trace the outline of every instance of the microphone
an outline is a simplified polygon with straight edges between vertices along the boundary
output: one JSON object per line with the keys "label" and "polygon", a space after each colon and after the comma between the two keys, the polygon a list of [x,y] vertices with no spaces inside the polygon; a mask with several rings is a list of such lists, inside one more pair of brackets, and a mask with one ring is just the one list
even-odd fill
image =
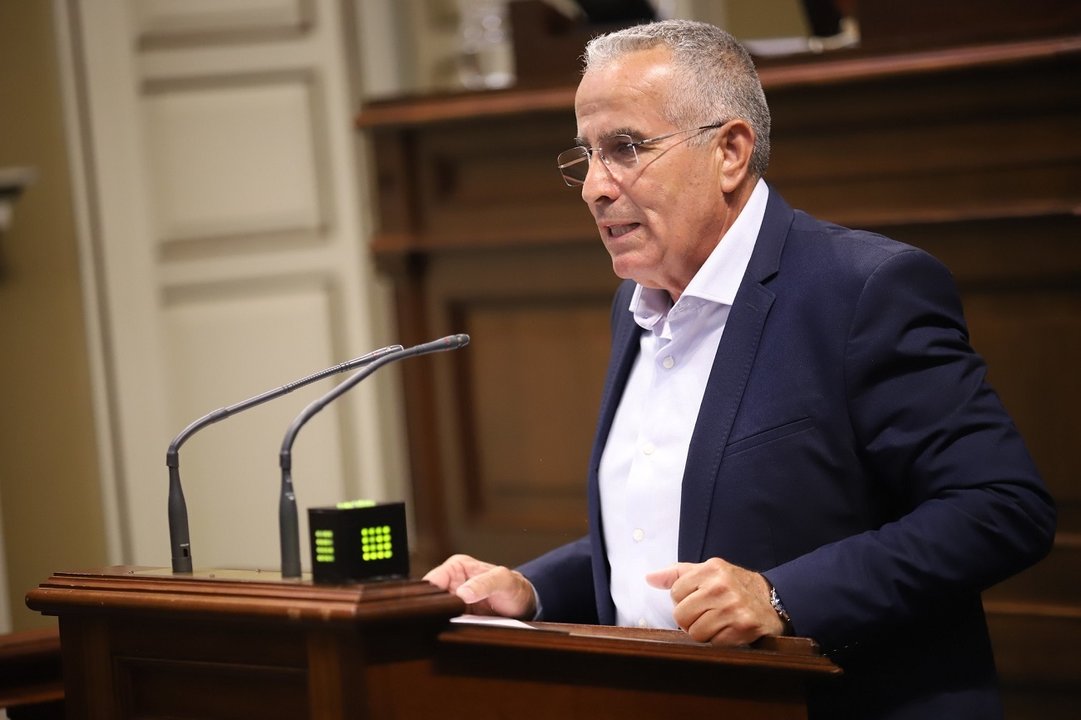
{"label": "microphone", "polygon": [[386,353],[307,406],[293,421],[284,436],[280,453],[280,464],[282,480],[279,507],[279,516],[281,555],[281,574],[283,578],[299,578],[301,574],[299,542],[299,528],[296,501],[291,475],[291,453],[293,444],[300,428],[327,405],[342,395],[383,365],[409,357],[462,348],[470,342],[468,334],[456,334],[426,343]]}
{"label": "microphone", "polygon": [[401,345],[393,345],[379,349],[235,404],[215,410],[190,424],[176,436],[168,447],[166,461],[169,471],[168,516],[173,573],[192,573],[192,566],[187,511],[179,474],[179,449],[188,438],[200,429],[242,411],[256,406],[326,377],[366,365],[384,356],[403,349]]}

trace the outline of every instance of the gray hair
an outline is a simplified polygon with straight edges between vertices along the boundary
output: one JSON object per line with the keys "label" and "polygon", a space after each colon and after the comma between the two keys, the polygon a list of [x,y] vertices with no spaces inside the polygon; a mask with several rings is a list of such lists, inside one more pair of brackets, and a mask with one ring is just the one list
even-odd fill
{"label": "gray hair", "polygon": [[679,126],[691,127],[739,117],[746,120],[755,131],[756,141],[750,162],[750,171],[761,177],[768,166],[770,147],[770,113],[758,75],[749,53],[730,33],[710,24],[687,20],[666,20],[632,27],[593,38],[585,47],[583,72],[598,68],[627,54],[660,46],[668,47],[679,78],[670,90],[666,107],[661,110],[667,119]]}

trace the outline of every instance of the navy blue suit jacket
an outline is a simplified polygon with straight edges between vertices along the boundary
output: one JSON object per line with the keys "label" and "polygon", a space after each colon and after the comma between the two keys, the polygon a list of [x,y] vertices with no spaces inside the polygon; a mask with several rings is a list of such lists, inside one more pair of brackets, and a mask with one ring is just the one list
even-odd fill
{"label": "navy blue suit jacket", "polygon": [[[698,414],[682,483],[678,560],[697,563],[715,556],[767,575],[784,602],[796,634],[814,638],[846,671],[843,679],[814,686],[810,703],[812,718],[993,718],[1001,715],[994,666],[979,592],[1033,563],[1048,552],[1054,535],[1055,509],[1015,427],[985,379],[985,364],[969,345],[959,297],[949,271],[924,252],[880,236],[827,224],[794,210],[772,189],[762,229],[730,314],[706,388]],[[589,470],[589,536],[521,566],[538,591],[545,619],[612,624],[615,618],[601,524],[598,466],[611,424],[639,345],[640,331],[627,308],[635,284],[624,282],[613,303],[611,356]]]}

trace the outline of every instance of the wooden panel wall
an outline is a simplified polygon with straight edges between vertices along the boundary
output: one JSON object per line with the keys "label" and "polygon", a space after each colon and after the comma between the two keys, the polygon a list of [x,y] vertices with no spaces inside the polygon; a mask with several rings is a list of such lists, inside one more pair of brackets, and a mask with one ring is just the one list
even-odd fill
{"label": "wooden panel wall", "polygon": [[[872,229],[925,248],[948,264],[962,289],[973,342],[989,361],[992,381],[1019,424],[1060,506],[1056,550],[1038,567],[988,592],[985,596],[1011,718],[1070,718],[1081,696],[1081,667],[1071,656],[1081,639],[1081,491],[1073,446],[1081,398],[1081,172],[1081,37],[1070,37],[888,55],[854,54],[762,65],[761,74],[774,115],[773,160],[767,178],[792,205],[841,224]],[[561,186],[553,158],[574,136],[573,87],[373,104],[358,119],[373,146],[381,225],[372,250],[396,286],[403,343],[457,331],[470,332],[475,342],[467,351],[411,364],[405,370],[419,569],[461,550],[510,565],[576,535],[585,528],[584,476],[607,349],[608,296],[616,282],[579,195]]]}

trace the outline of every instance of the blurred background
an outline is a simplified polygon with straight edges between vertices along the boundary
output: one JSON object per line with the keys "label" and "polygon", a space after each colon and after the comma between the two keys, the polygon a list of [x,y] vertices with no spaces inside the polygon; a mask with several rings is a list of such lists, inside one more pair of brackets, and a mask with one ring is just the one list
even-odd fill
{"label": "blurred background", "polygon": [[[168,566],[165,448],[190,420],[385,344],[419,342],[457,331],[474,336],[468,349],[385,369],[308,424],[295,445],[293,474],[305,533],[305,508],[355,498],[404,499],[410,507],[415,576],[453,550],[514,564],[585,531],[584,473],[608,345],[608,304],[615,280],[580,199],[561,185],[553,159],[576,135],[572,106],[578,54],[589,35],[651,17],[685,17],[715,22],[746,42],[756,56],[774,115],[773,163],[767,178],[794,205],[836,222],[878,230],[929,249],[952,268],[962,288],[974,340],[1060,503],[1060,533],[1051,559],[985,597],[1014,717],[1067,717],[1081,690],[1070,648],[1081,639],[1077,458],[1070,452],[1081,394],[1081,212],[1078,69],[1081,45],[1078,3],[1050,0],[932,3],[772,0],[0,0],[0,633],[51,624],[24,607],[23,595],[54,571],[120,564]],[[304,406],[334,385],[330,379],[199,433],[180,451],[195,566],[278,569],[277,452],[285,427]]]}

